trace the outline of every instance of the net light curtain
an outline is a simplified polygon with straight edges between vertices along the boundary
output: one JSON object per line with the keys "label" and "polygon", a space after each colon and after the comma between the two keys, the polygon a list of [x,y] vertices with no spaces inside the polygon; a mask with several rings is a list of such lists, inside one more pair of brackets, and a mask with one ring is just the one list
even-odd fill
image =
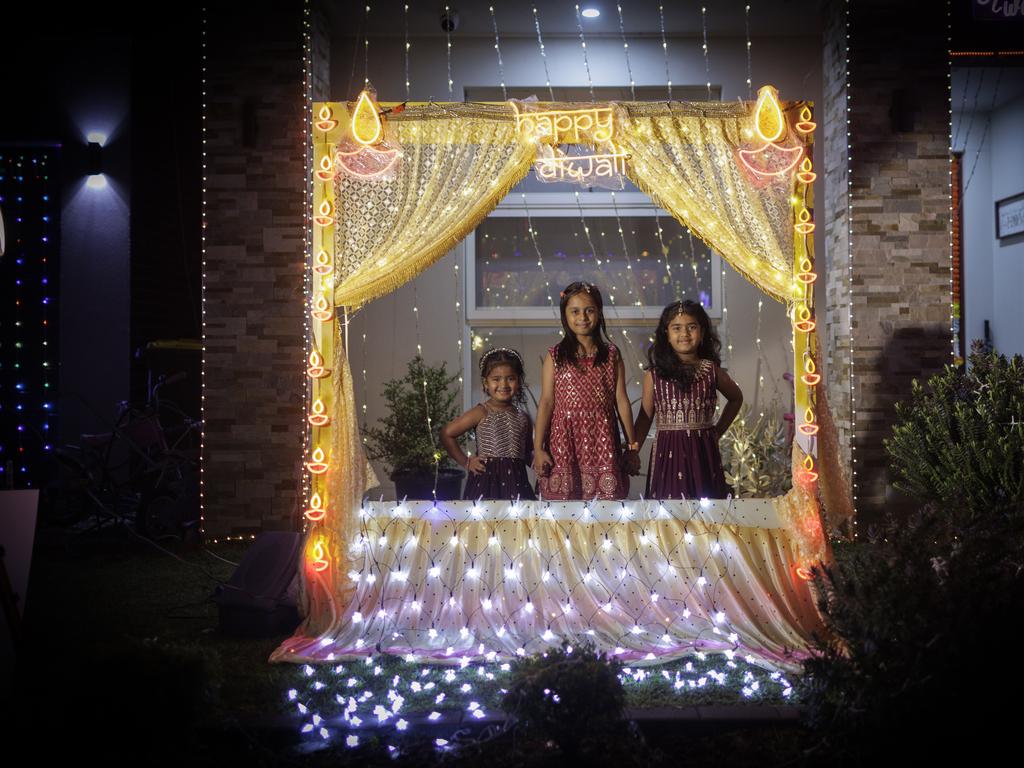
{"label": "net light curtain", "polygon": [[793,448],[793,489],[777,500],[615,504],[605,510],[581,503],[508,502],[362,503],[363,494],[377,483],[361,446],[347,352],[337,311],[351,312],[413,279],[465,238],[529,171],[538,153],[538,138],[524,131],[514,104],[413,104],[387,121],[387,143],[364,148],[350,141],[350,107],[342,102],[313,105],[313,335],[307,369],[312,385],[307,536],[302,576],[306,620],[270,661],[326,661],[384,651],[440,660],[491,657],[541,650],[545,645],[589,636],[600,645],[642,662],[670,659],[701,648],[752,652],[755,656],[790,666],[806,652],[812,633],[821,628],[807,580],[807,567],[829,556],[819,500],[824,501],[834,521],[848,515],[833,440],[820,440],[832,455],[819,455],[819,431],[828,432],[831,422],[819,420],[813,310],[812,124],[807,103],[777,103],[781,131],[766,138],[757,121],[760,103],[617,103],[612,105],[533,104],[534,113],[611,108],[615,145],[627,155],[626,175],[659,205],[703,239],[761,291],[787,304],[795,331],[796,406],[800,426]]}

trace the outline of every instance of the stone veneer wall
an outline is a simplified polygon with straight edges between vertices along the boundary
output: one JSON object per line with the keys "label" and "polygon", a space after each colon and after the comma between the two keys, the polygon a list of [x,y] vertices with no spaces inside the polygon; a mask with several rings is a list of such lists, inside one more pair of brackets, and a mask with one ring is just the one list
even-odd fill
{"label": "stone veneer wall", "polygon": [[845,3],[832,3],[826,43],[826,133],[826,170],[835,185],[827,195],[829,268],[827,278],[826,321],[830,324],[826,337],[833,369],[828,379],[839,424],[847,417],[840,407],[843,382],[846,301],[853,303],[853,455],[856,459],[854,483],[860,529],[879,520],[886,506],[899,506],[903,501],[891,489],[883,442],[893,424],[895,403],[908,397],[913,379],[924,379],[951,361],[949,212],[948,63],[945,13],[914,13],[899,5],[877,0],[860,0],[850,4],[850,91],[851,169],[853,213],[852,292],[847,281],[844,230],[841,127],[844,72],[831,68],[844,62],[835,41],[841,40]]}
{"label": "stone veneer wall", "polygon": [[314,63],[313,93],[327,94],[328,52],[326,18],[316,6],[307,17],[304,5],[257,0],[240,13],[213,5],[207,11],[205,232],[204,529],[209,537],[295,527],[298,523],[304,422],[302,392],[305,385],[303,328],[305,251],[303,237],[304,132],[303,51],[304,21],[309,21]]}

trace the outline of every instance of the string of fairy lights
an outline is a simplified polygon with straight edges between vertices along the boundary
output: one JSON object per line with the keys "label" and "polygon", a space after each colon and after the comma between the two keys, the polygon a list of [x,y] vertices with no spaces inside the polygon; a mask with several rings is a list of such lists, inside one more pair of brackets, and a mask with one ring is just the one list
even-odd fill
{"label": "string of fairy lights", "polygon": [[60,203],[59,146],[0,146],[0,207],[5,215],[6,253],[0,263],[0,276],[5,286],[4,302],[0,306],[0,391],[5,394],[0,406],[0,486],[19,489],[39,487],[47,479],[39,473],[53,449],[52,420],[57,417],[54,394],[57,348],[53,325],[57,312],[59,262]]}
{"label": "string of fairy lights", "polygon": [[[305,0],[303,7],[302,99],[304,116],[303,125],[304,171],[303,204],[303,240],[305,244],[305,262],[303,272],[303,293],[312,309],[312,299],[314,291],[312,263],[313,247],[313,236],[310,216],[313,204],[313,144],[310,132],[313,116],[313,74],[311,20],[311,0]],[[313,337],[310,312],[303,311],[303,359],[308,359]],[[311,411],[312,385],[310,378],[304,377],[302,411],[305,415]],[[302,430],[303,457],[308,455],[313,437],[312,425],[304,419]],[[302,509],[309,507],[310,482],[301,482]]]}
{"label": "string of fairy lights", "polygon": [[856,423],[855,330],[853,308],[854,286],[853,263],[854,259],[853,238],[853,199],[851,116],[852,112],[851,95],[851,29],[850,0],[846,0],[844,14],[845,36],[845,97],[847,198],[847,274],[849,362],[850,423],[849,440],[851,465],[851,483],[852,487],[854,540],[858,538],[856,509],[858,496],[856,441]]}

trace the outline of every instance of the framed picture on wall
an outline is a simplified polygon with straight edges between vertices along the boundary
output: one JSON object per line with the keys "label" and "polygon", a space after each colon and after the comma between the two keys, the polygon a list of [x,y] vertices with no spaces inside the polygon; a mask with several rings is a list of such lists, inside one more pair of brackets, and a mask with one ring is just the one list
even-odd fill
{"label": "framed picture on wall", "polygon": [[996,237],[1000,239],[1024,233],[1024,192],[995,202],[996,226]]}

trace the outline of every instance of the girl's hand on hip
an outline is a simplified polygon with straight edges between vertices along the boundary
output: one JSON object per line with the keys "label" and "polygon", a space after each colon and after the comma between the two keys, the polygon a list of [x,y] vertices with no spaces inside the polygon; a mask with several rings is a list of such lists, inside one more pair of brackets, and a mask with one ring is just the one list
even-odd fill
{"label": "girl's hand on hip", "polygon": [[486,459],[476,456],[471,456],[466,463],[466,469],[473,474],[483,474],[486,470]]}

